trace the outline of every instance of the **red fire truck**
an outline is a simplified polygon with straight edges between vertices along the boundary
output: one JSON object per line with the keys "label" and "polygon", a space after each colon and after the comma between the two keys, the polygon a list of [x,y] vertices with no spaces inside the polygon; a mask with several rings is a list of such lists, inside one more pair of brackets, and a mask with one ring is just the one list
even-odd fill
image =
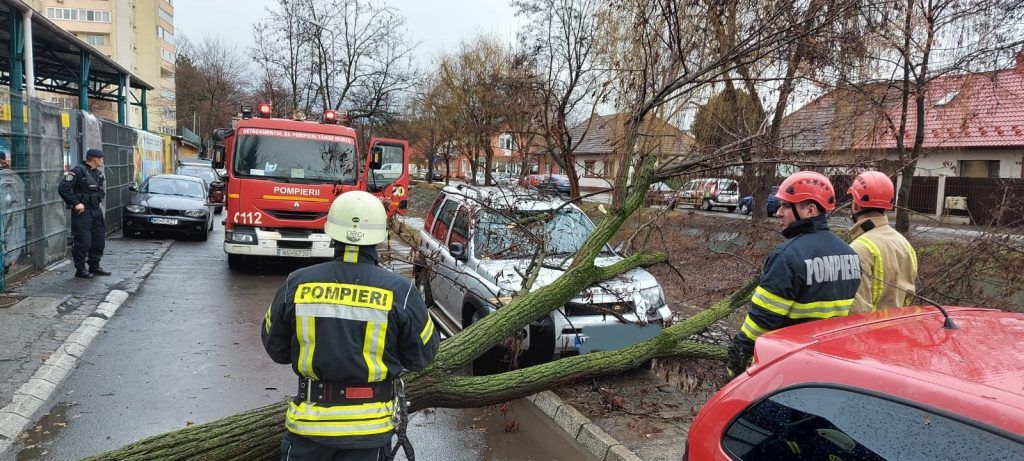
{"label": "red fire truck", "polygon": [[406,212],[409,189],[409,146],[405,140],[371,138],[365,159],[361,159],[356,146],[356,133],[351,127],[338,123],[339,115],[333,111],[325,111],[320,121],[306,121],[300,116],[292,119],[272,118],[270,104],[259,104],[254,114],[251,106],[243,106],[231,129],[214,129],[213,167],[226,169],[226,210],[224,247],[231,269],[237,269],[250,265],[257,257],[328,258],[335,256],[332,241],[323,231],[330,205],[335,197],[350,190],[364,190],[379,196],[391,215]]}

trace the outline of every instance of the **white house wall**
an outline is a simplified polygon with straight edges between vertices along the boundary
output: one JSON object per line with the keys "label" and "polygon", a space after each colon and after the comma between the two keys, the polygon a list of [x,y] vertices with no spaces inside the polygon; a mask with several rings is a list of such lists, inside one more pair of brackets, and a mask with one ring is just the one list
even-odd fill
{"label": "white house wall", "polygon": [[979,149],[948,151],[933,151],[918,160],[915,176],[937,176],[944,173],[949,176],[959,176],[959,160],[999,160],[999,178],[1022,178],[1022,161],[1024,161],[1024,148],[1015,148],[1013,149]]}
{"label": "white house wall", "polygon": [[[576,171],[580,187],[584,189],[601,189],[613,187],[609,179],[588,177],[584,176],[585,168],[585,162],[592,159],[588,157],[584,158],[577,157],[576,162]],[[604,164],[603,160],[595,159],[595,168],[602,172],[604,168]]]}

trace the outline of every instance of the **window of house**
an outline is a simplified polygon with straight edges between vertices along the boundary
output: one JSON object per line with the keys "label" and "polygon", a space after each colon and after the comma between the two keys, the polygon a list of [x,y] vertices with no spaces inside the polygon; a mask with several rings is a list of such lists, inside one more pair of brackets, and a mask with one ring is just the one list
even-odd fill
{"label": "window of house", "polygon": [[46,16],[51,19],[75,21],[93,22],[110,23],[110,12],[105,10],[94,10],[67,8],[47,8],[46,12]]}
{"label": "window of house", "polygon": [[170,43],[173,43],[174,37],[172,33],[165,29],[161,26],[157,26],[156,29],[157,29],[156,33],[159,38],[161,38]]}
{"label": "window of house", "polygon": [[590,160],[584,162],[584,177],[597,177],[598,173],[596,170],[597,166],[596,165],[596,161]]}
{"label": "window of house", "polygon": [[972,424],[937,413],[884,398],[848,390],[822,387],[806,387],[783,391],[748,408],[728,427],[722,440],[723,447],[733,458],[746,461],[783,459],[796,461],[830,459],[873,461],[904,459],[911,453],[913,459],[1013,459],[1020,455],[1020,444]]}
{"label": "window of house", "polygon": [[514,138],[511,134],[505,133],[507,134],[502,134],[499,138],[499,148],[506,150],[515,150],[515,145]]}
{"label": "window of house", "polygon": [[1000,160],[960,160],[959,165],[960,177],[993,178],[998,178],[1000,169]]}
{"label": "window of house", "polygon": [[174,54],[171,52],[165,49],[161,48],[160,50],[162,59],[167,62],[172,63],[174,62]]}
{"label": "window of house", "polygon": [[616,172],[616,165],[614,160],[606,160],[604,163],[604,169],[601,175],[606,178],[615,176]]}
{"label": "window of house", "polygon": [[159,17],[165,21],[170,24],[173,24],[173,14],[169,13],[161,8],[158,8],[158,13]]}
{"label": "window of house", "polygon": [[106,45],[106,34],[87,34],[86,37],[86,41],[89,45],[94,46],[101,46]]}

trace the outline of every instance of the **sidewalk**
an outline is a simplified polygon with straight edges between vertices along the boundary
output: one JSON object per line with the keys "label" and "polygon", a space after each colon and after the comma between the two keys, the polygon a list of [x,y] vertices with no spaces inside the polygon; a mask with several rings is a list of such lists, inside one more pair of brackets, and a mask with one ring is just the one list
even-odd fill
{"label": "sidewalk", "polygon": [[[113,289],[133,293],[154,265],[170,246],[171,242],[123,239],[114,237],[107,240],[102,266],[111,272],[111,276],[88,279],[73,278],[74,267],[69,260],[11,287],[7,295],[22,298],[19,302],[0,311],[0,408],[6,408],[14,399],[16,394],[48,358],[59,352],[71,334],[90,316],[101,316],[95,310]],[[10,437],[9,428],[4,427],[0,433],[0,448]],[[22,418],[32,419],[33,415],[20,414]]]}

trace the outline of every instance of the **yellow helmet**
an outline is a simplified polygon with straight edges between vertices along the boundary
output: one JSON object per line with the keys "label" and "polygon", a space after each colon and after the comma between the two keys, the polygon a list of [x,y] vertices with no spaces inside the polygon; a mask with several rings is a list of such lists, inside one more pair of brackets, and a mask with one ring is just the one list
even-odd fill
{"label": "yellow helmet", "polygon": [[338,196],[331,205],[325,227],[325,233],[333,239],[346,244],[364,246],[372,246],[387,240],[387,213],[379,198],[365,191],[349,191]]}

